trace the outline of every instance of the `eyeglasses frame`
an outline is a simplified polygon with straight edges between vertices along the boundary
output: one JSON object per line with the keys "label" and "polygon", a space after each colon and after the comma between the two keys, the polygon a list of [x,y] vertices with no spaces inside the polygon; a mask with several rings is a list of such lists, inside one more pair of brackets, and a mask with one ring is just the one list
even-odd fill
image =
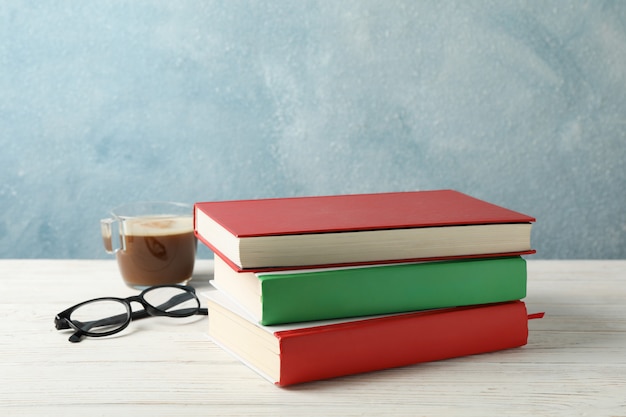
{"label": "eyeglasses frame", "polygon": [[[123,331],[132,321],[154,316],[162,316],[178,318],[189,317],[195,315],[208,315],[208,309],[200,307],[200,302],[193,287],[185,285],[171,284],[151,286],[143,290],[140,294],[124,298],[116,297],[102,297],[88,300],[77,304],[57,314],[54,320],[56,330],[74,329],[75,333],[68,340],[73,343],[80,342],[84,336],[93,337],[103,337],[112,335]],[[84,305],[101,301],[114,301],[123,304],[126,308],[125,320],[123,324],[115,329],[103,332],[91,332],[80,327],[69,318],[73,312]],[[178,288],[185,292],[177,295],[159,306],[153,306],[145,300],[144,294],[161,288]],[[170,312],[164,310],[170,307],[177,305],[176,298],[188,294],[192,295],[197,303],[197,308],[185,308],[182,313]],[[132,311],[131,302],[137,302],[143,306],[143,310]],[[110,320],[120,318],[120,315],[101,319],[96,322],[103,324]]]}

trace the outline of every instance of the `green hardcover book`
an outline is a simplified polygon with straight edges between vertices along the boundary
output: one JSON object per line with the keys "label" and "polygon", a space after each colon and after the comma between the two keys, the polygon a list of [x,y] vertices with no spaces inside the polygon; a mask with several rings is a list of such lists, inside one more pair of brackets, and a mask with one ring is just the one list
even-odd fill
{"label": "green hardcover book", "polygon": [[486,258],[365,266],[267,272],[236,272],[216,254],[213,285],[228,295],[263,325],[267,325],[393,313],[440,308],[502,302],[523,299],[526,295],[526,261],[518,256],[498,258]]}

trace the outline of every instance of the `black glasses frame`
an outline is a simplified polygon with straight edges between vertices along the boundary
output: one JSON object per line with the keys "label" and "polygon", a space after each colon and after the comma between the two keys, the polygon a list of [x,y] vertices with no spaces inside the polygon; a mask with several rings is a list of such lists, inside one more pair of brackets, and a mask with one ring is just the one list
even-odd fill
{"label": "black glasses frame", "polygon": [[[208,315],[208,308],[200,308],[200,302],[193,287],[184,285],[160,285],[146,288],[140,294],[126,298],[110,297],[104,297],[88,300],[75,305],[57,314],[54,320],[56,330],[74,329],[75,333],[68,340],[73,343],[80,342],[83,337],[100,337],[109,336],[120,332],[126,328],[131,321],[154,316],[162,316],[182,318],[197,315]],[[98,301],[113,301],[123,304],[126,308],[127,313],[88,322],[80,322],[70,318],[72,313],[79,308]],[[144,297],[146,293],[163,288],[175,288],[183,291],[158,306],[154,306],[147,302]],[[166,310],[188,300],[190,294],[197,303],[196,307],[189,307],[172,311]],[[119,325],[115,329],[101,332],[92,332],[88,329],[114,324]],[[131,302],[138,302],[143,306],[143,310],[132,311]]]}

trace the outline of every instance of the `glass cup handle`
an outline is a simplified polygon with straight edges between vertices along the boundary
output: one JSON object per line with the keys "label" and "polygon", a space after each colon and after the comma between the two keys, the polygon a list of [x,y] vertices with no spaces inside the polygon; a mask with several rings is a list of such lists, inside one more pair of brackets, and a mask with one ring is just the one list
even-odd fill
{"label": "glass cup handle", "polygon": [[[116,253],[118,250],[123,249],[122,244],[123,239],[121,239],[119,226],[115,227],[119,220],[112,218],[108,218],[100,220],[101,228],[101,232],[104,246],[107,253],[112,254]],[[119,242],[120,246],[114,247],[113,242]]]}

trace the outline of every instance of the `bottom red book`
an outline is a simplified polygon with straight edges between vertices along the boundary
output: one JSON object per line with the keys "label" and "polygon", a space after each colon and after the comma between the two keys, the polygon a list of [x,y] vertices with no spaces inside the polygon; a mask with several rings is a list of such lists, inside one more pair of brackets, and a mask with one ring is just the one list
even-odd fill
{"label": "bottom red book", "polygon": [[469,355],[491,352],[526,345],[528,337],[528,320],[542,315],[528,315],[525,304],[521,301],[378,316],[273,326],[264,326],[257,323],[226,295],[218,291],[211,291],[205,294],[208,300],[209,318],[209,335],[213,341],[264,377],[279,386],[284,386],[311,381]]}

